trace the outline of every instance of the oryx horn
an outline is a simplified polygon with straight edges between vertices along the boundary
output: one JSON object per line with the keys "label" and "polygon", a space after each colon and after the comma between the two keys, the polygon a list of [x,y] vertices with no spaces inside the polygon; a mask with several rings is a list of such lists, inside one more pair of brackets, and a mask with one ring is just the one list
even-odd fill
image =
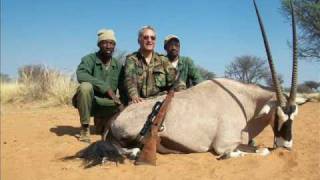
{"label": "oryx horn", "polygon": [[296,94],[297,90],[297,75],[298,77],[297,70],[298,65],[297,56],[297,42],[296,27],[294,11],[294,6],[292,0],[290,0],[291,13],[292,21],[292,31],[293,35],[292,40],[293,56],[292,73],[291,87],[289,100],[288,101],[288,105],[294,105],[295,103]]}
{"label": "oryx horn", "polygon": [[275,69],[271,53],[267,37],[265,32],[263,23],[258,9],[255,0],[253,0],[254,5],[259,24],[263,39],[266,52],[270,69],[272,77],[274,87],[276,92],[276,96],[278,101],[278,104],[282,107],[286,106],[285,105],[284,97],[283,96],[277,75]]}

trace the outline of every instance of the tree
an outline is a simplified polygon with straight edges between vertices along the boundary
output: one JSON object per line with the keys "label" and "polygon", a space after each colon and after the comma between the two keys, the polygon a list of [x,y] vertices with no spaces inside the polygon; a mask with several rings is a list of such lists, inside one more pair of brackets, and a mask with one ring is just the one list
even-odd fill
{"label": "tree", "polygon": [[313,92],[312,89],[311,89],[303,83],[304,84],[299,84],[297,87],[297,92],[302,93],[312,93]]}
{"label": "tree", "polygon": [[318,89],[319,86],[320,88],[320,82],[310,81],[306,81],[305,80],[304,85],[308,87],[312,90],[314,90],[314,91]]}
{"label": "tree", "polygon": [[200,66],[197,66],[197,68],[199,71],[201,75],[204,79],[204,80],[208,80],[213,79],[216,75],[212,72],[211,72],[204,68]]}
{"label": "tree", "polygon": [[[299,56],[303,58],[308,58],[320,62],[320,0],[295,0],[294,5],[295,13],[298,27],[300,31],[299,40]],[[291,19],[291,13],[290,4],[289,0],[282,0],[282,10],[284,15],[289,19]]]}
{"label": "tree", "polygon": [[230,64],[226,66],[225,75],[225,76],[229,78],[238,80],[245,83],[251,83],[256,84],[261,80],[267,77],[269,73],[268,72],[265,62],[259,58],[254,56],[244,55],[245,56],[236,57],[234,61]]}
{"label": "tree", "polygon": [[307,81],[303,82],[304,83],[298,85],[297,90],[300,93],[312,93],[317,91],[318,87],[320,87],[320,82],[310,81]]}
{"label": "tree", "polygon": [[[272,77],[270,72],[266,78],[265,76],[265,82],[268,87],[273,87],[273,82]],[[277,74],[278,78],[278,81],[280,84],[281,87],[284,82],[284,80],[282,74]]]}

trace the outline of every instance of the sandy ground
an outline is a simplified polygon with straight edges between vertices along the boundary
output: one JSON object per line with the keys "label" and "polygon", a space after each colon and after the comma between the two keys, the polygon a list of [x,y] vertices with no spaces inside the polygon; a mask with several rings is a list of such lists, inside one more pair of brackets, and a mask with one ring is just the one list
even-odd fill
{"label": "sandy ground", "polygon": [[[178,155],[157,155],[158,158],[156,167],[146,166],[135,166],[128,160],[123,164],[117,166],[113,164],[109,165],[99,165],[85,170],[81,160],[76,159],[67,161],[62,160],[64,157],[73,155],[88,145],[77,141],[75,136],[79,131],[78,127],[79,123],[78,118],[77,111],[71,107],[38,108],[33,105],[6,105],[1,107],[1,179],[4,180],[60,180],[121,179],[241,179],[320,179],[320,103],[308,103],[300,107],[299,111],[299,115],[294,124],[294,149],[290,152],[282,148],[272,152],[272,154],[266,157],[256,156],[249,156],[225,160],[217,160],[217,157],[211,153],[202,153]],[[268,147],[272,147],[273,134],[270,127],[267,127],[257,139],[258,144]],[[99,136],[93,134],[93,140],[99,140]]]}

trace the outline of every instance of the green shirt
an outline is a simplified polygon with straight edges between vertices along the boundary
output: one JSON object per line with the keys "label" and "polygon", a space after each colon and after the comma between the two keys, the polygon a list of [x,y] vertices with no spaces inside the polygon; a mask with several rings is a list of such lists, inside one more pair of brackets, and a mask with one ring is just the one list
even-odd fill
{"label": "green shirt", "polygon": [[128,90],[129,97],[133,98],[137,96],[145,98],[158,95],[161,92],[169,88],[174,82],[176,71],[169,61],[166,57],[157,53],[153,53],[151,60],[149,64],[146,63],[145,59],[140,52],[135,52],[127,56],[125,66],[125,84]]}
{"label": "green shirt", "polygon": [[180,82],[181,80],[184,84],[185,82],[186,87],[191,87],[189,86],[195,85],[203,81],[203,78],[200,73],[198,69],[194,64],[192,59],[188,57],[180,56],[179,59],[178,63],[177,68],[180,73]]}
{"label": "green shirt", "polygon": [[78,67],[76,72],[79,83],[86,82],[88,82],[92,84],[95,92],[95,95],[99,97],[104,97],[106,96],[106,92],[111,89],[115,94],[117,90],[121,83],[120,82],[120,78],[122,66],[116,59],[112,58],[110,63],[107,68],[97,56],[97,53],[91,53],[91,54],[84,56],[81,60],[81,62]]}

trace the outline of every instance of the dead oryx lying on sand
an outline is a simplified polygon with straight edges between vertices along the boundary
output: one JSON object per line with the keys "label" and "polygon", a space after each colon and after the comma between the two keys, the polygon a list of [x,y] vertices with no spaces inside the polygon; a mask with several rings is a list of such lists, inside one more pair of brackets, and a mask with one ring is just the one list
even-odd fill
{"label": "dead oryx lying on sand", "polygon": [[[260,16],[255,1],[253,0],[254,5],[263,37],[269,64],[272,75],[275,93],[255,85],[244,84],[230,79],[220,78],[205,81],[196,86],[181,92],[176,92],[167,110],[162,126],[158,133],[156,150],[161,153],[185,153],[214,151],[218,154],[224,157],[236,157],[244,155],[246,153],[238,149],[241,144],[248,144],[248,140],[255,138],[266,126],[271,125],[274,133],[274,146],[291,149],[293,144],[292,131],[292,124],[298,111],[295,101],[297,85],[297,51],[294,14],[292,4],[293,53],[293,66],[291,90],[289,99],[284,98],[274,67],[268,43]],[[129,105],[113,122],[106,141],[99,142],[106,145],[100,145],[105,150],[100,150],[100,156],[103,156],[103,152],[108,152],[107,148],[112,148],[116,154],[120,155],[129,154],[133,157],[144,153],[139,153],[139,148],[128,149],[126,148],[139,147],[136,143],[144,144],[145,140],[150,134],[150,127],[146,133],[140,133],[152,111],[156,102],[164,100],[165,96],[153,99],[147,100],[141,103]],[[256,153],[261,155],[265,155],[269,153],[268,149],[259,149]],[[86,156],[82,153],[82,157]]]}

